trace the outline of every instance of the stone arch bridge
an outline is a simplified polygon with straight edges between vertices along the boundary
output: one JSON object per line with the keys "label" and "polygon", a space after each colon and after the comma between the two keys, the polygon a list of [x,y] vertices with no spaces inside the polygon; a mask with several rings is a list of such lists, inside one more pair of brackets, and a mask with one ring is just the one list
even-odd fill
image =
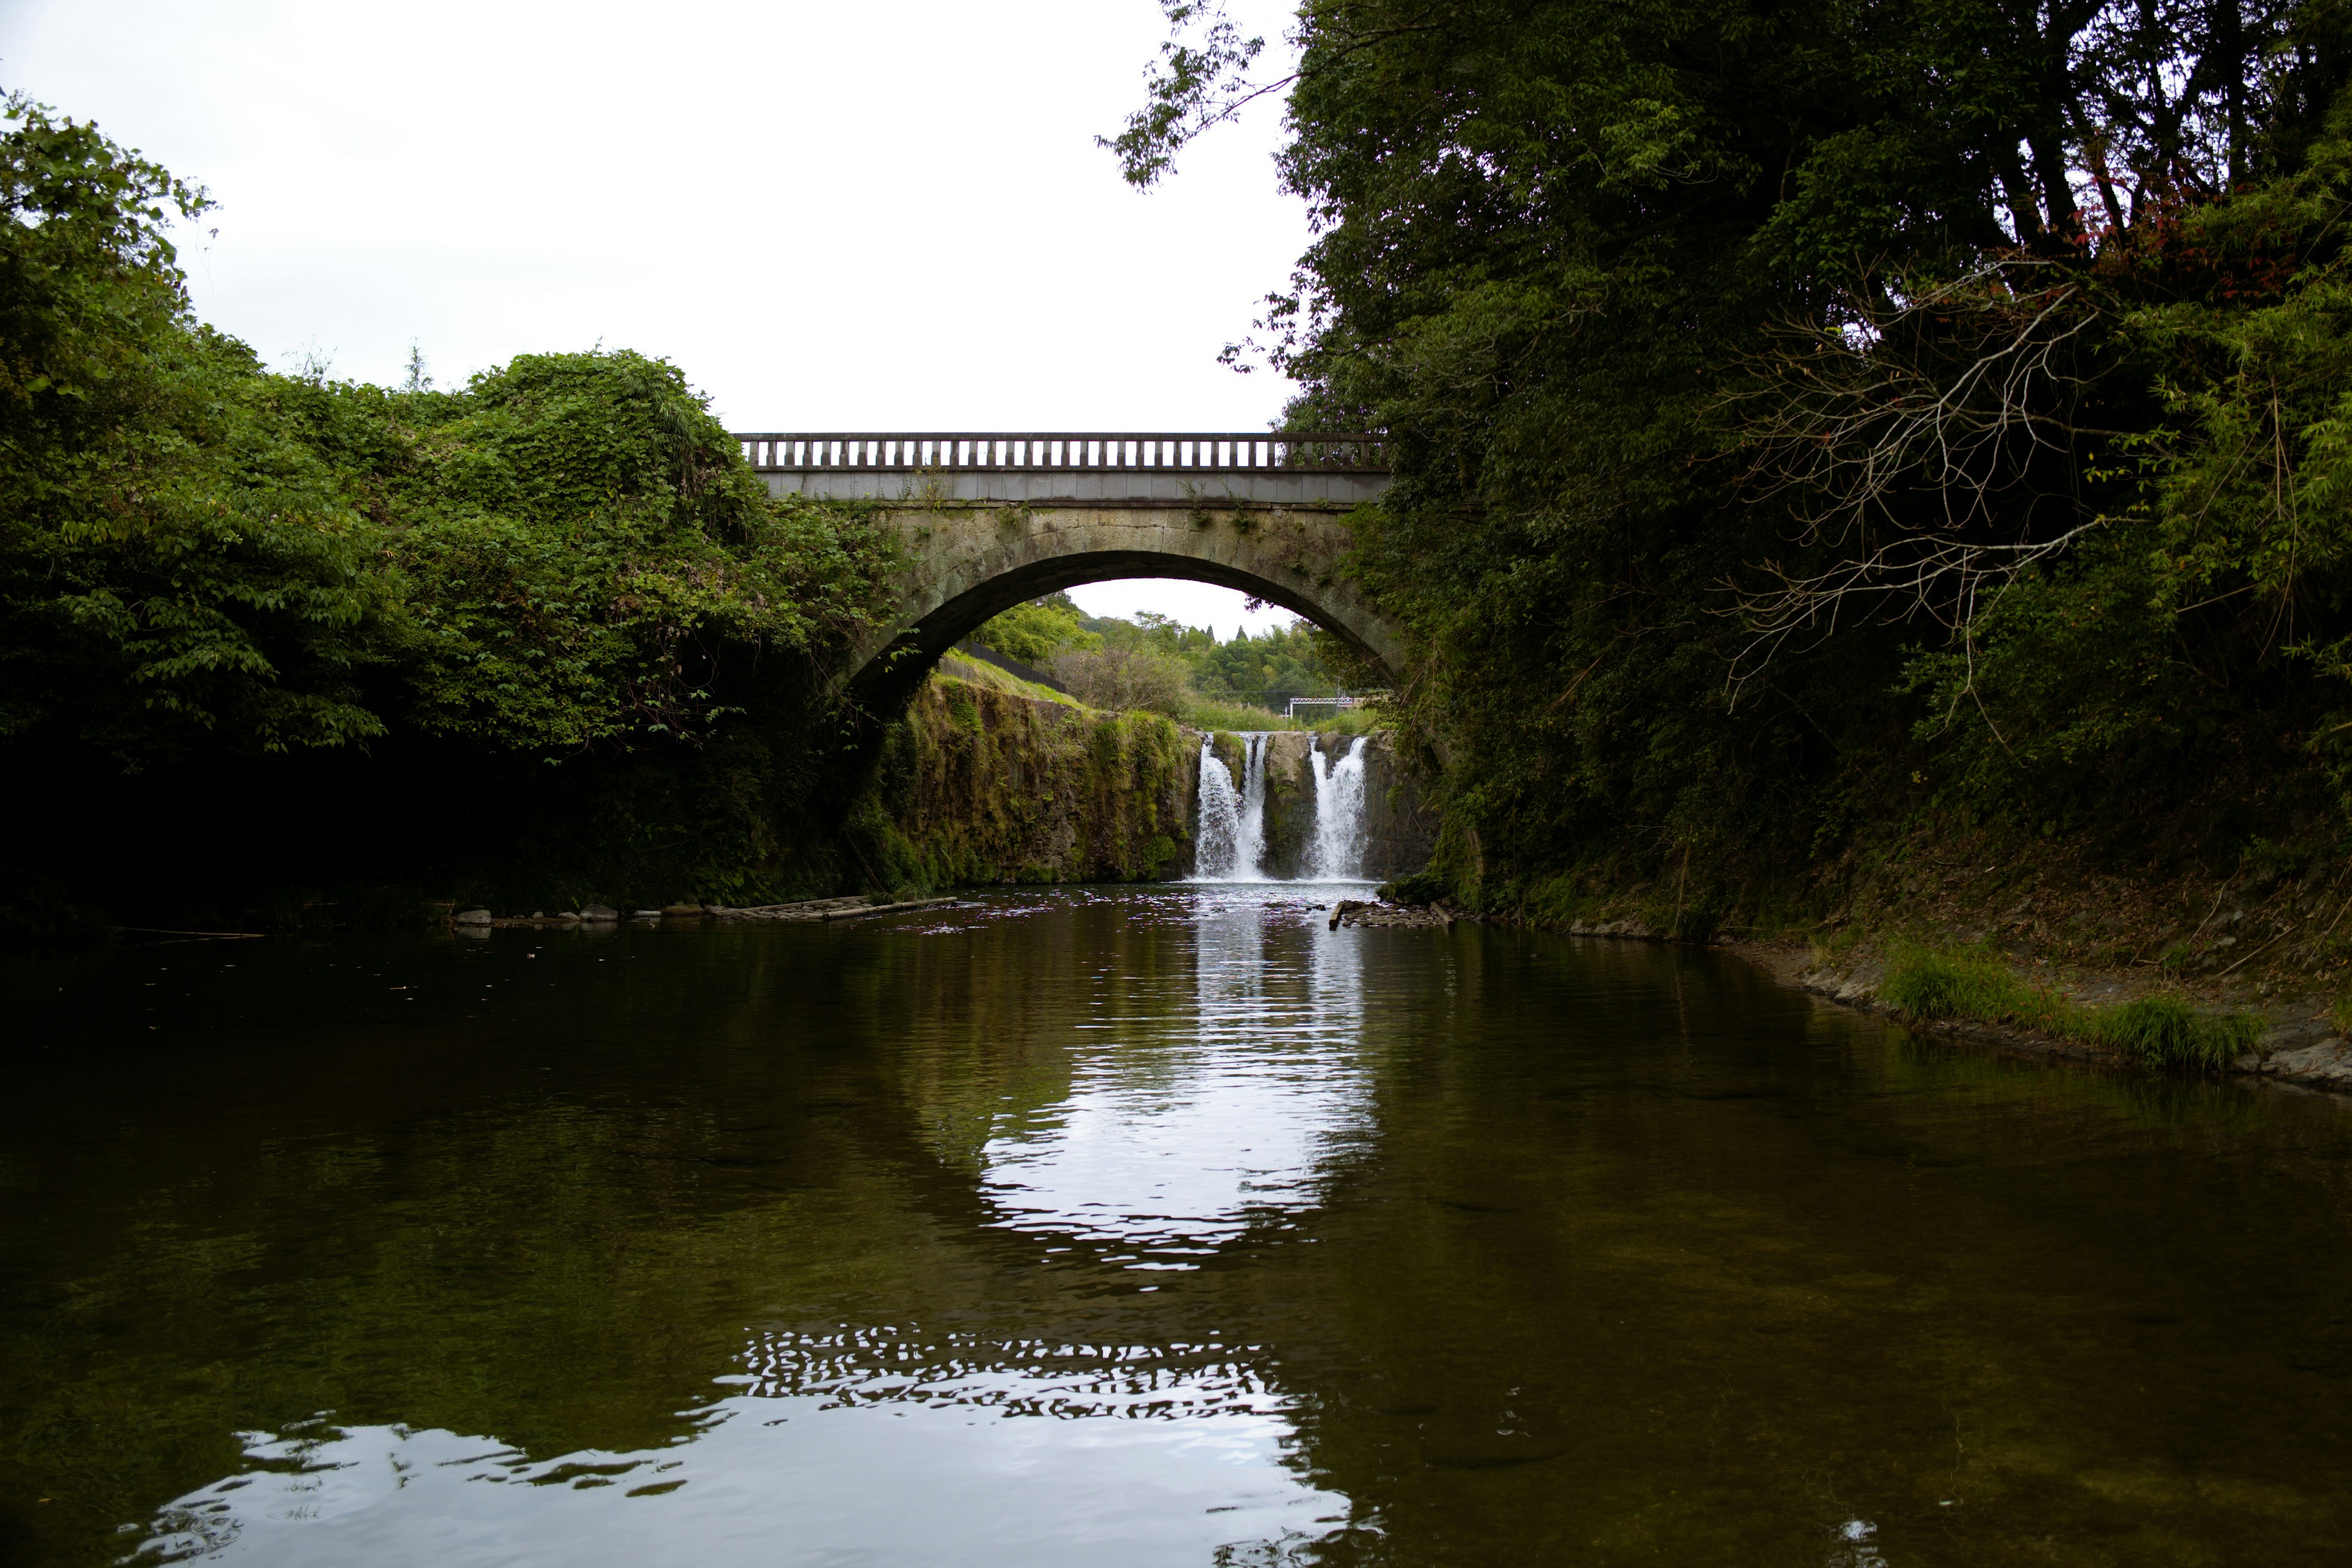
{"label": "stone arch bridge", "polygon": [[1055,591],[1107,579],[1146,576],[1188,578],[1235,588],[1299,614],[1390,670],[1401,667],[1402,642],[1394,626],[1339,569],[1349,541],[1342,514],[1384,491],[1389,478],[1383,440],[1371,435],[1273,436],[1261,433],[754,433],[737,437],[772,493],[876,500],[904,549],[895,619],[855,652],[846,674],[850,690],[869,712],[895,712],[945,651],[1002,611]]}

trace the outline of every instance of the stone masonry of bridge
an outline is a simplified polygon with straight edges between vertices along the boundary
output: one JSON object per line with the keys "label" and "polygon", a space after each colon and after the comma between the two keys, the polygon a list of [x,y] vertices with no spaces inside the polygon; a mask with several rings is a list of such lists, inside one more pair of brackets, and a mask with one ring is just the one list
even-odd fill
{"label": "stone masonry of bridge", "polygon": [[1230,586],[1299,614],[1389,669],[1401,667],[1402,643],[1395,627],[1339,568],[1349,542],[1344,512],[1383,491],[1388,477],[1376,437],[1097,434],[759,435],[739,437],[772,491],[875,500],[903,549],[896,620],[855,652],[848,682],[868,711],[895,712],[947,650],[1000,612],[1058,590],[1116,578],[1178,577]]}

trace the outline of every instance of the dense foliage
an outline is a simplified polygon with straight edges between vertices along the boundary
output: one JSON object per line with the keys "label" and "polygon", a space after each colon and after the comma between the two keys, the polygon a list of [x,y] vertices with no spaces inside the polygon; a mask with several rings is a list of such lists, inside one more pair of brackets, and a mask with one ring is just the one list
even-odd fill
{"label": "dense foliage", "polygon": [[[2254,837],[2312,834],[2345,811],[2352,637],[2343,419],[2352,402],[2342,238],[2352,171],[2344,13],[2328,0],[2022,5],[2011,0],[1669,0],[1633,7],[1591,0],[1306,0],[1283,173],[1309,205],[1318,236],[1267,317],[1276,361],[1305,384],[1298,423],[1389,430],[1399,479],[1385,506],[1361,518],[1360,571],[1418,637],[1405,710],[1448,756],[1455,873],[1502,899],[1567,874],[1711,879],[1752,906],[1884,830],[1927,819],[2018,835],[2079,830],[2120,857],[2169,851],[2225,860]],[[1249,92],[1255,48],[1210,7],[1183,4],[1150,102],[1116,145],[1140,184]]]}
{"label": "dense foliage", "polygon": [[675,366],[624,352],[522,357],[453,393],[398,392],[268,372],[247,348],[194,320],[167,235],[170,219],[200,215],[205,197],[84,126],[14,98],[0,139],[0,744],[49,831],[11,846],[13,883],[163,889],[175,865],[225,900],[272,882],[366,873],[411,883],[507,877],[546,897],[719,891],[790,879],[775,826],[793,784],[791,715],[835,643],[864,622],[883,554],[855,517],[772,500]]}
{"label": "dense foliage", "polygon": [[1302,624],[1268,628],[1254,635],[1244,628],[1225,643],[1205,638],[1206,646],[1182,649],[1192,668],[1193,687],[1204,697],[1281,711],[1291,698],[1330,696],[1336,685],[1322,663],[1323,650],[1314,627]]}
{"label": "dense foliage", "polygon": [[80,126],[10,100],[11,132],[0,143],[0,737],[14,741],[59,730],[135,767],[183,755],[198,742],[260,752],[346,743],[383,733],[383,717],[358,701],[355,679],[376,654],[388,600],[370,532],[333,462],[307,437],[303,419],[242,347],[194,323],[164,226],[170,214],[198,215],[205,196]]}
{"label": "dense foliage", "polygon": [[1102,639],[1087,626],[1087,618],[1066,593],[1058,593],[1019,605],[991,619],[969,639],[1013,658],[1042,667],[1061,651],[1097,647]]}

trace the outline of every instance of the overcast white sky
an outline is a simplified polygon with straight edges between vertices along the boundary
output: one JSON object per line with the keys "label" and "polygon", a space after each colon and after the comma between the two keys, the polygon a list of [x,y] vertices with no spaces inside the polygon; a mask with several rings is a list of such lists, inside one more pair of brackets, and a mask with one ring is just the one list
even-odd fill
{"label": "overcast white sky", "polygon": [[[220,205],[182,248],[198,310],[280,365],[320,353],[341,377],[395,382],[414,341],[445,386],[524,352],[625,346],[674,360],[733,428],[1260,429],[1276,415],[1290,388],[1266,370],[1244,377],[1216,364],[1219,348],[1242,335],[1307,240],[1301,206],[1276,189],[1279,109],[1271,100],[1189,153],[1178,174],[1149,195],[1129,190],[1092,137],[1119,129],[1163,33],[1153,0],[1014,0],[1009,3],[677,0],[666,5],[431,0],[385,6],[245,0],[0,0],[0,82],[85,120],[209,189]],[[1165,581],[1076,590],[1094,614],[1152,608],[1229,635],[1243,617],[1238,594]],[[1233,8],[1280,49],[1286,12],[1278,0],[1241,0]]]}

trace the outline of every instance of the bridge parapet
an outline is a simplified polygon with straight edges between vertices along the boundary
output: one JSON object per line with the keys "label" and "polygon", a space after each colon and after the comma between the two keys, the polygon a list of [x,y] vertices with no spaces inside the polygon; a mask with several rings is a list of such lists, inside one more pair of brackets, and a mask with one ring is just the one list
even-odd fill
{"label": "bridge parapet", "polygon": [[780,432],[740,434],[744,453],[773,493],[905,502],[918,506],[957,502],[1007,503],[1033,507],[1211,508],[1261,505],[1343,509],[1377,497],[1390,482],[1385,437],[1370,434],[1037,432]]}

